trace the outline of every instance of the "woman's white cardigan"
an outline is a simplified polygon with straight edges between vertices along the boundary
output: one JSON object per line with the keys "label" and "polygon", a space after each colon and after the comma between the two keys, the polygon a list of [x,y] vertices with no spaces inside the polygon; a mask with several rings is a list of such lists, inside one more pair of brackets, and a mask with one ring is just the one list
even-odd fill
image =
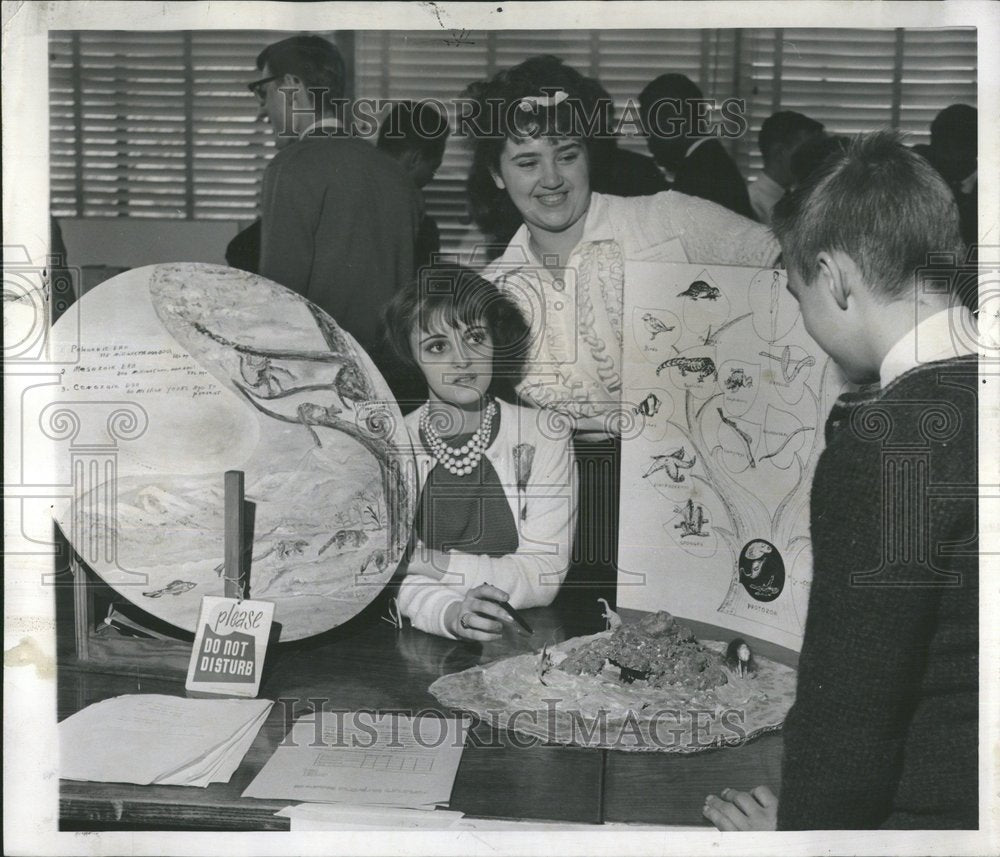
{"label": "woman's white cardigan", "polygon": [[[455,639],[443,624],[444,613],[452,603],[462,600],[468,590],[486,582],[507,592],[511,606],[519,609],[548,605],[554,598],[568,570],[577,508],[577,487],[570,430],[563,417],[548,411],[522,407],[498,400],[500,422],[497,436],[484,454],[497,473],[517,528],[519,545],[516,552],[498,558],[451,551],[447,573],[440,581],[417,574],[408,574],[401,583],[398,598],[399,611],[419,630]],[[418,430],[419,410],[405,417],[417,463],[419,494],[437,461],[423,449]],[[415,551],[427,549],[418,540]]]}

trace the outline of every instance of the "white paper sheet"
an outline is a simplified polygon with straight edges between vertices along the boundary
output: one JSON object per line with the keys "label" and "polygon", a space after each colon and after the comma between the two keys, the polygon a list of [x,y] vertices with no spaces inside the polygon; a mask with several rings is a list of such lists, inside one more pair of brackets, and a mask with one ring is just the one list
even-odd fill
{"label": "white paper sheet", "polygon": [[216,700],[140,694],[115,697],[91,705],[59,723],[61,763],[60,772],[64,779],[148,784],[208,786],[211,782],[227,782],[248,750],[273,703],[269,700]]}
{"label": "white paper sheet", "polygon": [[464,747],[469,721],[465,719],[427,717],[413,718],[395,714],[371,712],[323,712],[298,720],[285,740],[242,795],[246,797],[409,807],[424,807],[448,801]]}
{"label": "white paper sheet", "polygon": [[517,832],[534,831],[589,831],[662,830],[707,833],[713,829],[706,826],[695,826],[607,823],[599,825],[584,823],[529,820],[469,818],[458,812],[437,810],[427,811],[389,807],[367,807],[348,805],[302,804],[284,808],[274,815],[289,818],[292,832],[350,830],[396,830],[403,829],[426,830]]}
{"label": "white paper sheet", "polygon": [[398,829],[448,829],[463,819],[463,813],[453,811],[379,806],[363,806],[343,804],[323,804],[308,803],[285,807],[275,815],[290,818],[292,830]]}

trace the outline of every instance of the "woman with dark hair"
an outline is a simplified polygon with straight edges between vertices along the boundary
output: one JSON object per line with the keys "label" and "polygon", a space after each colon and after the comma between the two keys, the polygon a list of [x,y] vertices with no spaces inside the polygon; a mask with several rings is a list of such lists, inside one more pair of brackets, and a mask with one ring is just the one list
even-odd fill
{"label": "woman with dark hair", "polygon": [[[585,77],[556,56],[540,55],[529,59],[517,67],[518,74],[528,78],[545,80],[551,88],[578,94],[580,101],[581,118],[586,122],[591,186],[594,191],[624,197],[652,195],[668,189],[668,183],[652,158],[620,147],[618,135],[614,132],[614,106],[612,97],[597,80]],[[472,217],[483,233],[495,244],[506,246],[522,223],[521,214],[505,192],[495,187],[489,168],[492,152],[485,162],[473,167],[467,182],[467,190]],[[471,85],[465,94],[479,100],[481,89],[489,83]],[[477,148],[475,155],[478,161],[486,153]]]}
{"label": "woman with dark hair", "polygon": [[519,380],[529,339],[528,327],[516,306],[490,283],[466,268],[438,266],[422,269],[419,281],[397,294],[386,310],[386,337],[400,361],[419,372],[427,388],[427,402],[405,418],[417,459],[420,496],[410,560],[398,594],[399,611],[421,630],[447,637],[483,641],[498,638],[511,617],[499,604],[508,601],[515,609],[550,604],[568,569],[576,500],[573,458],[568,429],[546,412],[521,407],[503,398]]}
{"label": "woman with dark hair", "polygon": [[668,190],[651,196],[625,198],[592,192],[591,166],[604,124],[590,86],[579,75],[535,58],[468,88],[467,95],[479,102],[479,119],[469,127],[476,144],[468,187],[472,204],[486,230],[516,213],[522,223],[504,251],[482,274],[512,296],[524,312],[537,342],[518,391],[522,397],[572,416],[578,427],[614,435],[617,420],[604,418],[620,408],[623,286],[629,260],[690,262],[768,267],[779,255],[777,243],[766,228],[710,202]]}

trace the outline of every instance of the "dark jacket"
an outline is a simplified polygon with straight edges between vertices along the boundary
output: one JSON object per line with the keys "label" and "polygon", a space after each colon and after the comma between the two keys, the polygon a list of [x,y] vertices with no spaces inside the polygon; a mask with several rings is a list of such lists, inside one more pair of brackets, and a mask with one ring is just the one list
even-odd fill
{"label": "dark jacket", "polygon": [[397,162],[365,141],[344,136],[307,137],[278,151],[265,171],[262,192],[261,275],[292,289],[322,307],[369,352],[379,345],[380,312],[397,290],[414,276],[415,267],[414,247],[423,210],[419,192]]}
{"label": "dark jacket", "polygon": [[755,219],[744,179],[735,163],[721,144],[713,139],[700,144],[682,162],[676,171],[672,188],[679,192],[709,200],[725,207],[751,220]]}
{"label": "dark jacket", "polygon": [[977,365],[974,357],[942,361],[911,370],[874,396],[856,395],[839,399],[826,424],[827,446],[819,461],[812,488],[811,523],[814,570],[799,668],[797,698],[784,727],[784,761],[777,823],[781,829],[978,827],[978,696]]}

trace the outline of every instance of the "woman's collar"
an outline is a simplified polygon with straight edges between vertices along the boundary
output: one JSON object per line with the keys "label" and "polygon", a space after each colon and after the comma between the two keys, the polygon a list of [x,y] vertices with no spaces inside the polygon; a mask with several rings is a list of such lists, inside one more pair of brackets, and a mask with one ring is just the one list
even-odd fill
{"label": "woman's collar", "polygon": [[[609,206],[606,196],[592,191],[584,223],[583,233],[577,247],[583,244],[615,239],[609,215]],[[496,261],[507,267],[536,266],[541,267],[542,263],[532,249],[531,233],[527,224],[523,222],[507,245],[504,252]]]}

